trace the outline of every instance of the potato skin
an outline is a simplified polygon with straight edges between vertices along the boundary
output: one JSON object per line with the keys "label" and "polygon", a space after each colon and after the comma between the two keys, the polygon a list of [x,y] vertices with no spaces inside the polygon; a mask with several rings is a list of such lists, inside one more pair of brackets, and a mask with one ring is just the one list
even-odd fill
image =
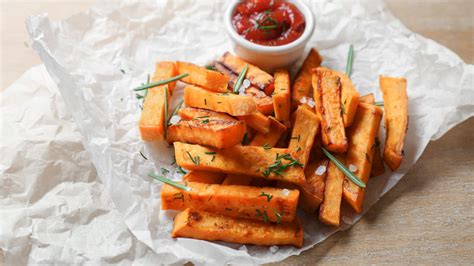
{"label": "potato skin", "polygon": [[266,246],[281,245],[293,245],[299,248],[303,246],[303,229],[300,222],[297,218],[293,221],[289,223],[272,224],[246,219],[229,217],[224,215],[190,209],[188,208],[175,217],[172,233],[172,237],[185,237],[211,241],[224,241],[232,243],[260,245]]}
{"label": "potato skin", "polygon": [[346,151],[348,146],[342,114],[341,103],[341,83],[340,79],[333,71],[322,68],[317,68],[313,73],[313,86],[316,105],[316,110],[321,120],[321,129],[323,145],[330,151],[338,153],[342,153]]}
{"label": "potato skin", "polygon": [[408,107],[407,86],[407,82],[405,78],[400,78],[386,77],[381,75],[379,78],[380,82],[380,89],[383,93],[385,117],[386,137],[384,152],[384,160],[391,170],[394,171],[399,168],[403,158],[403,152],[404,142],[408,125]]}

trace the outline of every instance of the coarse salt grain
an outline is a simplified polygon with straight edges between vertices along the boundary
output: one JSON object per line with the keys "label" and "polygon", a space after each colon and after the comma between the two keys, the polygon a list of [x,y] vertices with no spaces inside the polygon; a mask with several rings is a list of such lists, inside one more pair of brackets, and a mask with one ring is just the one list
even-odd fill
{"label": "coarse salt grain", "polygon": [[300,100],[301,105],[302,104],[305,104],[307,102],[307,98],[306,97],[302,97]]}
{"label": "coarse salt grain", "polygon": [[310,107],[313,108],[315,105],[315,101],[311,98],[309,98],[308,102],[307,102]]}
{"label": "coarse salt grain", "polygon": [[321,165],[316,169],[315,174],[320,176],[324,174],[326,171],[326,167],[325,165]]}
{"label": "coarse salt grain", "polygon": [[170,123],[173,125],[177,124],[181,119],[180,116],[176,115],[173,115],[170,120]]}
{"label": "coarse salt grain", "polygon": [[355,165],[351,164],[349,164],[349,171],[353,172],[353,173],[357,171],[357,167]]}
{"label": "coarse salt grain", "polygon": [[271,246],[269,249],[271,253],[276,253],[278,250],[279,249],[278,246]]}
{"label": "coarse salt grain", "polygon": [[239,250],[247,252],[248,250],[246,246],[244,245],[242,245],[239,249]]}
{"label": "coarse salt grain", "polygon": [[244,79],[243,84],[244,87],[246,88],[250,87],[251,84],[249,80],[248,79]]}
{"label": "coarse salt grain", "polygon": [[245,96],[245,88],[242,84],[239,89],[239,95],[241,96]]}
{"label": "coarse salt grain", "polygon": [[289,194],[289,190],[288,189],[284,189],[283,188],[282,193],[284,196],[288,196]]}

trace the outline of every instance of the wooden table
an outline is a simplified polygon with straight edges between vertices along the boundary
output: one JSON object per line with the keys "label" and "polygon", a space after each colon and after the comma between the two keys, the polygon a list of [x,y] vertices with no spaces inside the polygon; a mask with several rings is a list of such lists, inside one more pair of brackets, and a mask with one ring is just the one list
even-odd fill
{"label": "wooden table", "polygon": [[[381,199],[364,217],[360,222],[347,231],[338,233],[314,248],[297,257],[289,258],[278,265],[349,264],[371,264],[375,263],[406,264],[474,264],[474,119],[472,118],[447,133],[441,140],[430,143],[418,162],[396,187]],[[468,63],[474,63],[474,0],[388,0],[387,5],[409,28],[448,47],[458,54]],[[54,19],[61,19],[86,8],[91,5],[91,1],[70,1],[64,1],[43,3],[23,2],[1,2],[1,22],[0,26],[1,40],[1,89],[12,83],[26,70],[40,62],[37,56],[24,42],[28,40],[24,24],[26,15],[47,12]]]}

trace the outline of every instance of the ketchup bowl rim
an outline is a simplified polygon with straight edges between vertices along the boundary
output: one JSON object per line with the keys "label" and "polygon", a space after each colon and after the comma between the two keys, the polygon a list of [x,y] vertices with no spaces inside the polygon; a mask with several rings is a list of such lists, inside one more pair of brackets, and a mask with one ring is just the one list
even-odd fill
{"label": "ketchup bowl rim", "polygon": [[313,13],[311,11],[308,6],[301,1],[297,0],[285,0],[288,2],[293,3],[296,7],[303,15],[305,22],[305,28],[301,36],[295,40],[287,44],[276,46],[267,46],[259,44],[254,43],[246,39],[242,36],[238,34],[232,22],[232,17],[236,7],[242,0],[233,0],[226,9],[225,14],[225,25],[227,32],[231,39],[239,45],[247,49],[255,51],[262,53],[280,53],[285,52],[289,53],[299,48],[303,45],[304,46],[311,36],[314,30],[315,24]]}

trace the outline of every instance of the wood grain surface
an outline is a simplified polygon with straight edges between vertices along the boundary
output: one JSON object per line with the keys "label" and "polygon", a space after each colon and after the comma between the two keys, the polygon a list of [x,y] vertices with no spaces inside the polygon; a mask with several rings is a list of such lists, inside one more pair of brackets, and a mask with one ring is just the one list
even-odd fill
{"label": "wood grain surface", "polygon": [[[474,118],[471,118],[449,132],[438,141],[431,142],[418,162],[396,187],[387,194],[352,228],[334,235],[322,243],[298,256],[291,257],[276,265],[357,264],[474,264]],[[387,6],[409,28],[448,47],[455,52],[467,63],[474,63],[474,0],[387,0]],[[27,15],[48,12],[53,19],[61,19],[85,9],[91,5],[92,1],[74,1],[27,2],[5,1],[0,2],[1,18],[0,28],[1,40],[0,56],[1,60],[0,89],[4,89],[20,76],[23,72],[41,62],[27,43],[27,37],[24,22]],[[2,254],[0,250],[0,264],[2,264]]]}

